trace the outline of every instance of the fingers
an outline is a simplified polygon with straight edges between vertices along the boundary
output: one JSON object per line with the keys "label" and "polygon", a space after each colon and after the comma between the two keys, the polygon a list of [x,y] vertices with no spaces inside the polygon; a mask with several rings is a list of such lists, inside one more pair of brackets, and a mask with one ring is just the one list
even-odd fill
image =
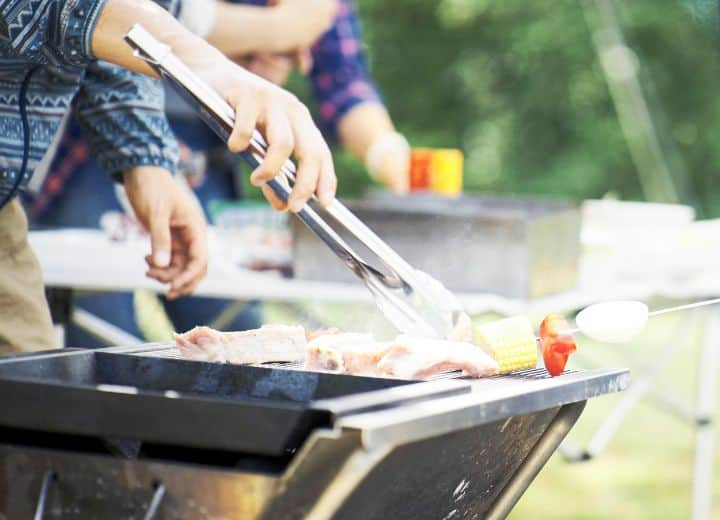
{"label": "fingers", "polygon": [[320,162],[316,157],[311,156],[306,159],[299,161],[295,184],[288,200],[288,209],[293,212],[298,212],[312,196],[316,189],[320,172]]}
{"label": "fingers", "polygon": [[320,176],[318,183],[318,200],[322,206],[327,206],[333,199],[335,195],[337,187],[337,178],[335,174],[332,158],[331,156],[323,159],[321,167]]}
{"label": "fingers", "polygon": [[253,185],[260,186],[276,176],[290,156],[295,146],[295,141],[290,124],[287,117],[284,112],[277,107],[268,107],[265,119],[265,129],[268,145],[264,161],[252,173],[250,179]]}
{"label": "fingers", "polygon": [[[157,200],[163,201],[156,208],[152,215],[150,226],[152,246],[152,254],[145,257],[148,267],[146,275],[170,286],[166,297],[172,299],[191,293],[206,274],[208,261],[206,226],[203,214],[193,198],[169,176],[166,181],[154,187],[158,194]],[[158,251],[166,251],[159,256],[165,255],[167,261],[163,263],[157,262]]]}
{"label": "fingers", "polygon": [[170,211],[168,207],[163,203],[159,203],[152,211],[152,217],[148,224],[150,234],[153,266],[159,268],[164,268],[169,266],[171,261],[171,248]]}
{"label": "fingers", "polygon": [[287,203],[282,199],[276,195],[274,191],[271,187],[267,185],[261,186],[261,190],[263,194],[270,204],[272,208],[278,211],[282,212],[287,211],[288,207]]}
{"label": "fingers", "polygon": [[227,143],[228,147],[232,152],[237,153],[241,152],[248,148],[258,121],[260,112],[258,103],[254,100],[248,100],[244,98],[236,100],[231,100],[231,104],[235,107],[235,120],[233,129]]}
{"label": "fingers", "polygon": [[192,293],[207,273],[208,259],[207,243],[203,228],[199,227],[195,224],[178,229],[179,242],[183,245],[186,260],[179,275],[172,282],[167,297],[171,299]]}
{"label": "fingers", "polygon": [[201,258],[191,258],[183,271],[171,284],[171,286],[166,296],[170,300],[183,296],[192,294],[204,277],[206,273],[207,265]]}
{"label": "fingers", "polygon": [[[315,194],[323,204],[328,204],[334,196],[337,182],[329,148],[314,123],[308,109],[291,94],[245,71],[236,71],[235,84],[225,96],[236,109],[236,122],[228,144],[233,151],[245,150],[251,138],[254,127],[259,124],[268,144],[264,160],[253,172],[250,179],[255,186],[262,186],[277,175],[293,152],[298,160],[297,176],[287,207],[296,212]],[[286,205],[267,189],[263,192],[274,207],[284,209]],[[247,87],[244,91],[242,85]]]}
{"label": "fingers", "polygon": [[291,211],[298,211],[314,192],[322,204],[327,205],[335,195],[337,183],[331,154],[319,131],[315,126],[305,107],[293,121],[293,128],[298,142],[295,154],[298,160],[298,172],[295,185],[291,194],[288,206]]}
{"label": "fingers", "polygon": [[180,258],[180,254],[176,251],[173,255],[172,261],[169,266],[161,268],[154,265],[151,255],[146,256],[145,259],[148,265],[148,268],[145,275],[165,284],[169,283],[182,272],[182,266],[185,262],[185,258]]}

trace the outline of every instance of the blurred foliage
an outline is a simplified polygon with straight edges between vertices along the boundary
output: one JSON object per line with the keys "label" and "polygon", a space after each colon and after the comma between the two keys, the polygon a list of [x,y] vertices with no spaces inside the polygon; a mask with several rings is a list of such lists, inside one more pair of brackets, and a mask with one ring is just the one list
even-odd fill
{"label": "blurred foliage", "polygon": [[[460,147],[466,154],[465,174],[467,190],[557,196],[580,199],[614,194],[627,200],[644,198],[591,37],[593,2],[561,0],[510,1],[472,0],[359,0],[357,6],[363,23],[369,65],[398,126],[415,146]],[[660,4],[655,0],[620,0],[622,26],[628,44],[637,57],[641,79],[664,149],[676,152],[669,159],[672,169],[687,177],[686,202],[696,202],[703,214],[720,216],[720,105],[717,94],[720,77],[717,32],[717,5],[715,0],[674,0]],[[343,194],[356,194],[368,185],[360,164],[340,151],[336,156]],[[291,86],[311,105],[303,79],[294,77]]]}

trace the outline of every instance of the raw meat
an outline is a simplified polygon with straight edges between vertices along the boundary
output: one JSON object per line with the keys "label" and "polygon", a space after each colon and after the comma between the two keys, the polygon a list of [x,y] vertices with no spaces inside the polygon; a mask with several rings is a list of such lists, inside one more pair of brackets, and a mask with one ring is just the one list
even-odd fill
{"label": "raw meat", "polygon": [[372,336],[368,334],[352,333],[339,333],[337,334],[327,334],[315,337],[309,341],[307,346],[305,368],[309,370],[345,371],[344,350],[354,345],[372,344],[374,340]]}
{"label": "raw meat", "polygon": [[371,376],[385,376],[379,365],[382,359],[387,353],[392,344],[391,342],[374,342],[371,343],[351,345],[342,350],[343,358],[345,372],[349,374]]}
{"label": "raw meat", "polygon": [[458,370],[462,370],[465,375],[471,377],[481,377],[495,374],[498,370],[498,363],[476,346],[468,343],[419,338],[401,335],[392,343],[387,352],[378,365],[379,370],[385,374],[404,379],[426,379],[432,376],[446,372]]}
{"label": "raw meat", "polygon": [[202,361],[223,362],[238,364],[245,364],[275,362],[297,362],[303,360],[307,343],[305,331],[302,326],[266,325],[259,329],[237,332],[221,332],[205,326],[197,327],[183,334],[175,334],[175,340],[183,358]]}

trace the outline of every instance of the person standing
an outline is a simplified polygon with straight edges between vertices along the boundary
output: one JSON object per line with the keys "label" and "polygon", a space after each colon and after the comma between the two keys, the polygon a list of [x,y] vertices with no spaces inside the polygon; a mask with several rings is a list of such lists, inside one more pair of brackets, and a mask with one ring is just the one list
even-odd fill
{"label": "person standing", "polygon": [[[40,0],[33,2],[0,0],[0,19],[5,37],[0,41],[0,64],[3,68],[2,91],[4,108],[0,117],[0,264],[0,353],[45,349],[56,346],[38,264],[28,244],[25,216],[17,200],[17,192],[27,186],[36,170],[42,166],[45,152],[50,148],[75,95],[79,92],[90,64],[101,59],[137,73],[155,75],[151,68],[136,57],[122,38],[133,25],[140,22],[151,34],[172,47],[181,60],[218,91],[236,110],[236,122],[227,144],[233,152],[246,149],[254,127],[263,129],[269,144],[266,160],[253,173],[250,180],[261,188],[275,208],[297,211],[314,192],[324,205],[334,197],[336,182],[330,152],[305,107],[292,95],[230,62],[224,55],[183,28],[168,12],[148,0]],[[170,292],[178,296],[192,291],[208,269],[204,221],[196,205],[164,168],[138,161],[111,173],[122,181],[137,218],[151,233],[152,253],[148,257],[148,275],[170,285]],[[275,175],[293,151],[300,163],[299,177],[287,205],[277,199],[264,184]],[[167,146],[165,130],[131,135],[130,144],[154,139],[161,147]],[[132,144],[123,150],[130,157],[144,157]]]}

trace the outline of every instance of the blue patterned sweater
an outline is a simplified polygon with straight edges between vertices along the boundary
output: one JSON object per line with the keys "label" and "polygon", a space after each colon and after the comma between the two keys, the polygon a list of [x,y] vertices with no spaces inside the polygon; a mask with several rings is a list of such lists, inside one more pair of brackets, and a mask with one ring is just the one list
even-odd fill
{"label": "blue patterned sweater", "polygon": [[[107,172],[113,174],[137,165],[155,165],[174,170],[177,159],[177,147],[164,114],[164,92],[159,81],[120,68],[94,59],[91,49],[92,33],[106,0],[0,0],[0,205],[4,202],[14,186],[25,187],[50,148],[63,119],[74,101],[78,118],[83,126],[93,153]],[[174,12],[177,7],[175,0],[157,0],[158,4]],[[23,178],[18,182],[25,158],[26,163]],[[26,118],[21,117],[24,108]]]}

